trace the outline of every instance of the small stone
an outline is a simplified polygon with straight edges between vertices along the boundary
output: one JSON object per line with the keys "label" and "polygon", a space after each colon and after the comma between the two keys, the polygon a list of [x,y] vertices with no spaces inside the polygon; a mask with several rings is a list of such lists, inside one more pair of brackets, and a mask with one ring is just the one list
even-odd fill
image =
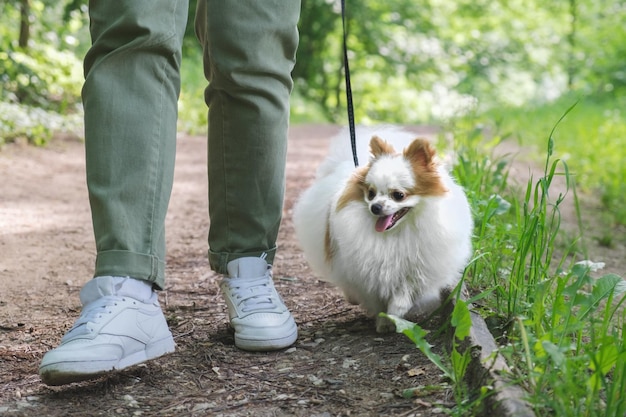
{"label": "small stone", "polygon": [[357,362],[357,360],[351,359],[345,359],[342,365],[343,369],[347,369],[351,367],[357,368],[358,367]]}
{"label": "small stone", "polygon": [[199,403],[195,405],[192,409],[192,412],[204,411],[205,410],[216,407],[216,403],[214,402],[210,402],[206,403]]}
{"label": "small stone", "polygon": [[34,405],[29,403],[26,401],[20,401],[16,403],[18,410],[21,410],[27,408],[33,407]]}
{"label": "small stone", "polygon": [[344,384],[344,382],[343,380],[333,379],[328,379],[327,382],[331,385],[337,386],[340,385]]}
{"label": "small stone", "polygon": [[139,403],[130,395],[127,394],[122,397],[124,401],[125,401],[128,403],[127,405],[134,408],[139,407]]}
{"label": "small stone", "polygon": [[308,378],[315,386],[320,386],[324,384],[324,380],[317,377],[318,376],[313,375],[309,375]]}

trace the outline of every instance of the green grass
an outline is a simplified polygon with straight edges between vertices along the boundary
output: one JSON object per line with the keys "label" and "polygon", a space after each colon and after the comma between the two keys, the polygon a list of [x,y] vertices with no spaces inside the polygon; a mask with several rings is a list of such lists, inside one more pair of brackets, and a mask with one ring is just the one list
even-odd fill
{"label": "green grass", "polygon": [[[462,346],[465,340],[470,334],[472,321],[468,305],[464,300],[457,299],[451,317],[451,324],[453,331],[453,339],[450,351],[450,358],[446,360],[432,350],[432,346],[427,340],[428,331],[424,330],[421,326],[396,316],[380,313],[381,316],[389,318],[395,323],[397,332],[405,334],[415,344],[418,349],[442,371],[443,375],[452,385],[452,393],[457,406],[454,410],[448,410],[449,414],[456,416],[461,416],[480,411],[480,400],[490,393],[488,389],[482,390],[481,395],[475,400],[474,395],[468,391],[463,380],[471,360],[471,351]],[[404,390],[402,395],[406,398],[412,398],[422,387],[412,387]],[[453,295],[458,299],[458,291]]]}
{"label": "green grass", "polygon": [[[594,271],[598,265],[589,260],[577,259],[573,242],[556,251],[557,241],[562,234],[560,206],[568,197],[577,201],[575,188],[558,195],[550,188],[556,176],[564,176],[568,185],[572,184],[570,165],[575,163],[575,159],[564,160],[556,155],[563,155],[559,120],[567,110],[567,106],[543,135],[544,170],[536,177],[530,179],[522,193],[508,185],[508,165],[506,159],[494,156],[494,148],[506,135],[476,127],[466,121],[456,125],[453,131],[458,162],[454,169],[455,176],[466,188],[476,223],[474,240],[475,256],[466,270],[465,281],[475,301],[474,306],[493,325],[492,330],[498,337],[500,352],[510,365],[510,377],[526,390],[527,400],[537,416],[624,416],[626,409],[626,348],[624,341],[626,325],[625,301],[626,284],[620,276]],[[457,409],[449,411],[454,415],[471,415],[490,388],[484,386],[481,392],[462,395],[464,388],[454,388]],[[464,368],[458,366],[460,357],[453,344],[449,358],[430,358],[440,362],[451,384],[462,384]],[[423,351],[425,334],[405,324],[400,330],[412,339]],[[462,322],[452,320],[451,326],[456,327]],[[561,122],[570,117],[576,106]]]}
{"label": "green grass", "polygon": [[481,117],[488,121],[499,121],[500,129],[507,132],[519,141],[521,146],[542,149],[545,142],[545,136],[567,108],[574,104],[574,108],[560,124],[553,138],[559,145],[555,155],[568,163],[575,178],[577,187],[585,193],[593,194],[594,198],[602,202],[612,218],[606,219],[626,226],[626,165],[623,161],[626,157],[626,94],[622,93],[600,96],[566,96],[555,102],[534,107],[528,107],[514,109],[500,108],[492,110]]}

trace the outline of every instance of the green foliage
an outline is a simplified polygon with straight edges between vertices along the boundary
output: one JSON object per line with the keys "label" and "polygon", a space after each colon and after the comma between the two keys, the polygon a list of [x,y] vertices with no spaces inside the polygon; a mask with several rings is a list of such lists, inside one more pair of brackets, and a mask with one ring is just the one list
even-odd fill
{"label": "green foliage", "polygon": [[573,105],[565,113],[549,134],[544,174],[535,184],[532,175],[528,182],[521,210],[517,212],[518,240],[510,277],[508,300],[506,314],[510,318],[520,315],[529,303],[532,303],[536,293],[537,285],[545,281],[552,272],[553,262],[555,251],[555,239],[560,226],[560,216],[559,207],[564,200],[565,194],[561,194],[555,199],[550,194],[549,190],[560,162],[562,163],[563,174],[566,180],[566,194],[569,190],[569,176],[568,167],[565,162],[557,160],[552,161],[554,142],[553,135],[557,124],[571,111]]}
{"label": "green foliage", "polygon": [[452,172],[457,181],[464,186],[472,210],[474,221],[474,239],[475,254],[474,259],[467,268],[466,277],[468,284],[478,292],[492,292],[495,299],[493,308],[500,312],[508,301],[507,288],[501,284],[508,281],[515,250],[514,220],[512,207],[517,206],[517,196],[512,193],[508,184],[510,155],[497,153],[498,146],[508,135],[502,134],[497,130],[486,130],[485,126],[477,125],[468,118],[459,120],[449,128],[449,135],[455,139],[446,146],[454,149],[456,160]]}
{"label": "green foliage", "polygon": [[515,138],[529,148],[538,148],[544,141],[544,132],[549,131],[553,122],[557,119],[564,109],[577,102],[570,115],[561,122],[558,129],[554,134],[554,139],[560,143],[556,155],[567,164],[574,175],[577,188],[585,192],[599,195],[599,201],[605,206],[606,212],[611,218],[607,219],[608,229],[613,229],[615,222],[626,226],[626,166],[623,162],[626,151],[626,118],[623,110],[626,105],[626,88],[610,94],[576,97],[566,96],[555,102],[531,108],[520,109],[506,108],[494,109],[482,116],[483,120],[501,120],[499,128],[512,132]]}
{"label": "green foliage", "polygon": [[[432,351],[432,346],[426,339],[428,332],[419,325],[393,315],[383,313],[379,315],[390,319],[395,323],[397,332],[405,334],[427,358],[441,370],[444,376],[452,382],[455,397],[458,407],[457,412],[461,413],[472,407],[476,407],[478,403],[468,404],[468,394],[464,380],[471,358],[469,349],[460,346],[469,335],[472,324],[470,313],[466,302],[458,298],[455,303],[451,318],[451,325],[454,331],[452,348],[450,354],[449,363],[438,354]],[[404,395],[409,397],[415,389],[407,389]]]}
{"label": "green foliage", "polygon": [[[519,202],[515,190],[498,180],[507,176],[502,160],[480,157],[485,148],[476,143],[476,129],[470,129],[466,137],[456,132],[460,150],[459,163],[454,169],[462,183],[467,186],[476,221],[474,245],[476,254],[466,273],[468,287],[479,296],[482,314],[495,316],[499,321],[498,333],[503,333],[500,352],[512,366],[512,379],[520,382],[527,391],[529,401],[538,416],[611,416],[624,415],[626,404],[622,394],[626,388],[626,347],[624,343],[626,285],[621,277],[611,274],[596,278],[591,275],[603,265],[584,260],[567,268],[565,260],[575,256],[567,246],[560,258],[556,256],[556,238],[560,232],[560,206],[572,189],[567,187],[571,180],[568,164],[554,157],[561,145],[557,137],[563,125],[576,110],[577,106],[565,111],[548,136],[544,169],[540,178],[530,178]],[[553,181],[559,174],[565,177],[566,190],[557,195],[553,189]],[[502,135],[487,129],[496,141]]]}
{"label": "green foliage", "polygon": [[[3,109],[0,113],[0,144],[20,138],[25,138],[34,144],[44,144],[56,132],[60,130],[77,131],[77,114],[80,119],[80,91],[82,84],[82,69],[81,60],[76,56],[80,43],[79,38],[85,38],[84,30],[85,16],[80,4],[76,2],[67,3],[32,0],[28,2],[6,2],[1,5],[0,30],[0,101]],[[28,19],[24,20],[20,11],[25,3],[29,4]],[[22,32],[29,35],[19,35],[20,27],[28,29]],[[71,9],[73,3],[79,10]]]}
{"label": "green foliage", "polygon": [[454,330],[453,344],[451,354],[451,361],[453,372],[455,376],[455,395],[458,401],[467,398],[467,391],[463,382],[463,378],[465,377],[466,371],[471,359],[470,350],[461,348],[461,343],[469,336],[472,324],[470,313],[466,302],[458,298],[455,304],[451,318],[451,324]]}
{"label": "green foliage", "polygon": [[17,102],[27,105],[63,112],[79,101],[82,76],[82,68],[80,62],[73,53],[65,51],[59,51],[53,45],[35,44],[25,50],[9,50],[0,53],[0,62],[2,62],[0,77],[6,80],[3,84],[4,93],[10,97],[14,97]]}
{"label": "green foliage", "polygon": [[207,85],[207,81],[204,76],[203,65],[202,52],[196,39],[195,43],[191,43],[183,45],[183,62],[181,68],[181,91],[178,106],[179,113],[178,126],[178,130],[192,134],[206,134],[207,128],[208,109],[204,100],[204,91]]}
{"label": "green foliage", "polygon": [[55,133],[62,132],[69,132],[79,135],[82,128],[82,115],[78,113],[63,116],[53,111],[47,111],[41,108],[26,106],[18,104],[0,102],[0,144],[22,138],[35,145],[39,146],[44,145],[52,138]]}
{"label": "green foliage", "polygon": [[591,93],[609,92],[619,90],[626,86],[626,74],[623,63],[613,58],[626,55],[626,45],[623,40],[626,35],[626,28],[624,21],[626,14],[626,7],[622,1],[612,0],[592,1],[570,0],[570,3],[574,3],[577,13],[574,21],[570,21],[570,25],[575,26],[575,32],[569,46],[567,58],[573,73],[572,86],[574,90]]}
{"label": "green foliage", "polygon": [[426,339],[428,332],[420,326],[407,320],[398,317],[393,315],[388,315],[384,313],[380,313],[381,316],[390,319],[395,323],[397,332],[405,334],[427,358],[443,372],[444,376],[454,382],[456,381],[456,377],[452,368],[445,364],[441,356],[431,350],[432,346]]}
{"label": "green foliage", "polygon": [[[518,106],[532,102],[554,99],[570,89],[582,92],[616,90],[626,81],[626,73],[623,69],[624,46],[626,9],[619,0],[575,0],[547,3],[534,0],[460,1],[422,0],[416,3],[399,0],[383,2],[368,0],[355,4],[347,3],[348,34],[356,119],[361,122],[379,121],[399,123],[427,122],[466,113],[470,109],[490,109],[504,104]],[[340,10],[325,0],[308,0],[303,3],[300,26],[301,44],[294,76],[299,94],[322,106],[331,121],[343,120],[345,104],[344,97]]]}
{"label": "green foliage", "polygon": [[509,359],[526,365],[515,371],[524,375],[515,375],[525,382],[531,401],[539,415],[616,416],[626,413],[626,400],[620,395],[626,387],[625,371],[626,347],[623,340],[624,332],[624,280],[616,275],[608,274],[596,279],[589,275],[591,263],[578,263],[567,273],[556,275],[546,280],[531,309],[543,314],[532,314],[516,320],[519,332],[513,333],[510,344],[502,351]]}
{"label": "green foliage", "polygon": [[[421,0],[416,3],[403,0],[378,1],[366,0],[357,4],[347,2],[348,34],[357,123],[435,123],[469,111],[497,108],[504,104],[518,105],[541,102],[560,96],[569,88],[579,92],[618,92],[626,81],[623,65],[626,8],[617,0],[575,0],[548,3],[535,0],[458,1],[444,0]],[[7,0],[0,3],[0,99],[63,113],[78,101],[76,91],[81,84],[79,64],[89,45],[86,23],[86,0]],[[342,28],[338,4],[324,0],[304,0],[299,26],[301,39],[294,76],[295,88],[293,113],[295,121],[345,121],[344,78],[341,46]],[[189,71],[184,77],[181,101],[181,128],[195,131],[203,127],[201,91],[207,82]],[[192,0],[189,9],[189,21],[184,40],[185,59],[183,70],[193,67],[195,73],[202,74],[193,26],[196,3]],[[26,50],[19,49],[21,4],[29,4],[28,18],[30,37]],[[607,123],[601,128],[608,135],[621,135],[619,123]],[[623,191],[611,188],[606,195],[624,195]],[[60,51],[62,55],[48,59],[52,51]]]}

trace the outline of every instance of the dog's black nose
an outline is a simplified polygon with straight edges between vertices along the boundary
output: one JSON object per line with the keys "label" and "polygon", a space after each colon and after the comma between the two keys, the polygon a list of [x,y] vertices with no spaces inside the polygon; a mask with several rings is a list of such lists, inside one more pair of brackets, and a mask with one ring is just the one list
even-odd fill
{"label": "dog's black nose", "polygon": [[382,212],[383,208],[381,204],[375,203],[377,204],[373,204],[370,208],[371,212],[375,215],[380,215]]}

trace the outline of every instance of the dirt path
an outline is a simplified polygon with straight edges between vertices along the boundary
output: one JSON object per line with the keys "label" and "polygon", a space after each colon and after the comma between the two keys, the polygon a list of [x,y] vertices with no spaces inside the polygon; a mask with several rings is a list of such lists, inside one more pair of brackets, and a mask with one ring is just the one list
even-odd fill
{"label": "dirt path", "polygon": [[[341,416],[422,416],[441,415],[440,405],[452,407],[451,392],[443,386],[440,373],[403,335],[378,335],[359,309],[346,304],[336,290],[313,278],[294,239],[290,213],[295,198],[311,180],[317,165],[325,154],[329,138],[338,131],[333,126],[299,126],[292,128],[288,161],[287,198],[279,243],[280,249],[274,268],[277,286],[300,326],[300,337],[293,348],[277,353],[247,353],[235,349],[226,318],[226,309],[217,287],[218,277],[210,271],[206,260],[207,206],[205,139],[200,137],[180,137],[172,202],[167,220],[168,240],[168,288],[160,296],[179,348],[173,355],[96,381],[51,389],[41,384],[36,369],[43,353],[56,344],[80,312],[78,292],[93,270],[94,250],[84,176],[83,146],[80,142],[60,139],[43,149],[14,145],[0,151],[0,337],[0,415],[49,416],[141,415],[146,416]],[[604,254],[611,270],[623,274],[626,257],[622,248]],[[424,388],[419,398],[404,399],[401,390],[416,386],[439,387],[433,390]]]}
{"label": "dirt path", "polygon": [[171,206],[167,220],[169,249],[167,290],[161,293],[162,303],[178,345],[176,353],[157,361],[93,382],[52,389],[41,384],[36,370],[43,352],[56,345],[80,311],[78,292],[93,270],[94,250],[84,176],[83,145],[77,141],[58,140],[45,149],[22,146],[7,146],[0,154],[0,338],[0,415],[51,416],[133,415],[156,416],[254,415],[314,415],[434,415],[432,403],[451,405],[446,388],[427,392],[419,400],[401,398],[401,389],[417,386],[442,385],[440,373],[419,353],[405,336],[394,334],[381,337],[373,331],[373,323],[364,318],[360,310],[345,303],[337,291],[313,278],[292,236],[291,209],[295,197],[311,179],[316,165],[325,153],[328,138],[338,130],[333,127],[297,127],[292,130],[288,167],[288,184],[285,219],[279,240],[280,251],[274,267],[277,285],[300,326],[300,335],[295,347],[283,352],[254,354],[237,350],[227,325],[225,306],[218,292],[217,276],[210,271],[206,259],[207,208],[206,197],[205,139],[198,137],[181,137]]}

